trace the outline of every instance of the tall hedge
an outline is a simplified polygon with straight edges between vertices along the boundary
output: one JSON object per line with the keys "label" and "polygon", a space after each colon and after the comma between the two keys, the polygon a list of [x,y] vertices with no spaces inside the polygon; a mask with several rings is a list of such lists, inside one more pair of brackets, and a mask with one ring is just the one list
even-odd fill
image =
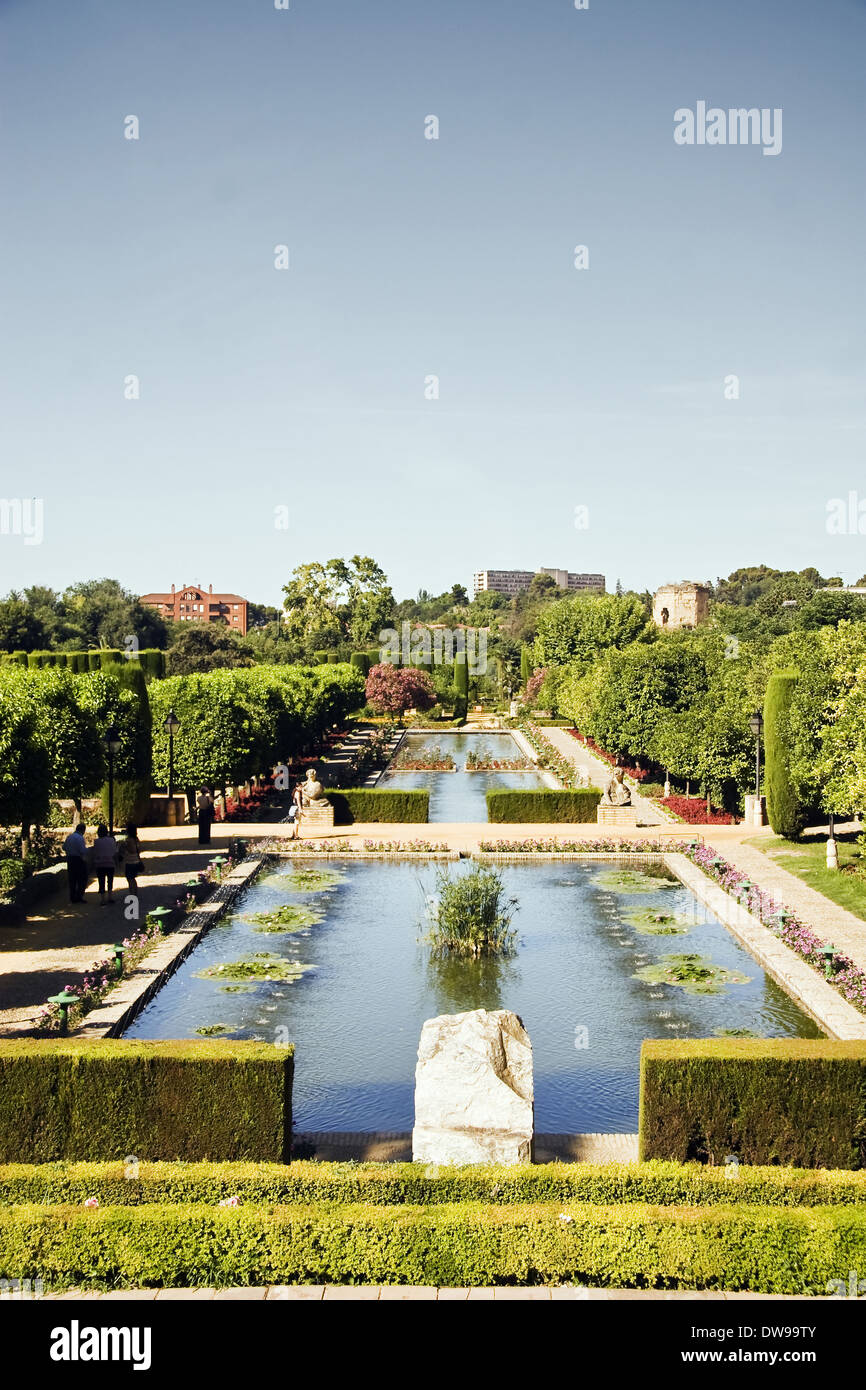
{"label": "tall hedge", "polygon": [[640,1105],[640,1158],[723,1163],[731,1153],[747,1164],[784,1164],[798,1167],[856,1169],[866,1166],[866,1042],[792,1039],[744,1040],[703,1039],[684,1041],[644,1041],[641,1054]]}
{"label": "tall hedge", "polygon": [[429,791],[424,789],[414,790],[359,789],[329,790],[324,793],[334,807],[336,824],[350,824],[356,822],[410,823],[427,823],[429,818]]}
{"label": "tall hedge", "polygon": [[128,1205],[87,1210],[80,1206],[14,1206],[0,1208],[0,1264],[5,1278],[41,1277],[47,1290],[74,1287],[113,1288],[342,1283],[429,1286],[556,1285],[745,1290],[774,1294],[826,1293],[828,1281],[866,1267],[866,1210],[861,1207],[797,1208],[699,1207],[688,1210],[640,1205],[543,1204],[498,1206],[489,1202],[430,1206],[305,1205],[281,1206]]}
{"label": "tall hedge", "polygon": [[597,788],[585,788],[572,790],[548,789],[523,789],[490,789],[486,795],[488,822],[509,823],[519,822],[541,824],[558,822],[595,823],[597,807],[603,792]]}
{"label": "tall hedge", "polygon": [[47,1163],[65,1159],[111,1159],[134,1155],[140,1158],[174,1160],[262,1159],[287,1162],[290,1150],[293,1049],[252,1042],[202,1041],[152,1042],[125,1040],[0,1040],[0,1161]]}
{"label": "tall hedge", "polygon": [[786,671],[773,674],[768,681],[764,711],[765,786],[768,817],[774,832],[786,838],[797,838],[805,824],[805,812],[792,780],[789,761],[789,711],[798,680],[796,672]]}
{"label": "tall hedge", "polygon": [[469,670],[467,661],[465,657],[461,658],[456,658],[454,664],[454,685],[456,696],[454,716],[463,721],[467,719],[468,709],[469,683]]}

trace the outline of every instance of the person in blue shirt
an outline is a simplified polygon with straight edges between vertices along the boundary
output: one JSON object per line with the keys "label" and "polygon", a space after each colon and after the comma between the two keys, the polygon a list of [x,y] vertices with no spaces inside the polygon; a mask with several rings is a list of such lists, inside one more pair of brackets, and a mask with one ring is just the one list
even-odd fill
{"label": "person in blue shirt", "polygon": [[83,902],[88,880],[88,847],[84,838],[86,826],[80,822],[64,841],[64,850],[67,866],[70,904]]}

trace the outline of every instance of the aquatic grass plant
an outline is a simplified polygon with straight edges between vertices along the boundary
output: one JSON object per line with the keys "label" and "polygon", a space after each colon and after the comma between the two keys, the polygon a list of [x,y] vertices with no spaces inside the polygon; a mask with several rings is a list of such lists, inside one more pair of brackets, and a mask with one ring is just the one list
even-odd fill
{"label": "aquatic grass plant", "polygon": [[437,870],[434,893],[427,901],[427,918],[431,926],[428,939],[436,955],[476,958],[495,955],[506,956],[515,952],[516,932],[511,926],[512,919],[519,906],[517,898],[507,897],[501,874],[493,867],[476,865],[467,873],[454,875],[445,867]]}

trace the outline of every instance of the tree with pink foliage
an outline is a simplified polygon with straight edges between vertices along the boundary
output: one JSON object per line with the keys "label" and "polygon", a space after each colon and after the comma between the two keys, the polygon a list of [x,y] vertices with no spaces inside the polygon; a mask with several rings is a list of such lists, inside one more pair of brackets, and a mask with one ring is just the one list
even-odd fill
{"label": "tree with pink foliage", "polygon": [[388,663],[380,663],[371,668],[366,680],[366,697],[369,704],[380,713],[398,715],[401,720],[408,709],[428,710],[436,703],[436,694],[432,679],[427,672],[413,667],[400,668]]}

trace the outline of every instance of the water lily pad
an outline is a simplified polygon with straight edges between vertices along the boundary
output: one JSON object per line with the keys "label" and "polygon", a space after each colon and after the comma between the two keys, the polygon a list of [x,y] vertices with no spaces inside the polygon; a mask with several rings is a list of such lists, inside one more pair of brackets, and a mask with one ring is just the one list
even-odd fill
{"label": "water lily pad", "polygon": [[221,987],[220,992],[229,994],[242,993],[249,993],[251,987],[243,984],[236,984],[234,985],[225,985]]}
{"label": "water lily pad", "polygon": [[655,909],[636,909],[626,914],[625,920],[643,934],[658,935],[669,935],[684,934],[689,930],[691,923],[688,918]]}
{"label": "water lily pad", "polygon": [[635,869],[624,868],[605,870],[598,874],[593,881],[595,886],[610,891],[623,894],[656,892],[678,886],[678,881]]}
{"label": "water lily pad", "polygon": [[304,930],[320,922],[324,914],[316,909],[294,904],[285,904],[271,911],[259,912],[246,917],[242,920],[254,925],[256,932],[291,932]]}
{"label": "water lily pad", "polygon": [[196,1034],[205,1037],[217,1036],[233,1031],[224,1024],[218,1023],[199,1027],[195,1030]]}
{"label": "water lily pad", "polygon": [[698,954],[665,954],[659,963],[643,967],[633,977],[652,984],[665,984],[680,987],[688,993],[704,995],[722,993],[726,984],[743,984],[748,982],[750,977],[714,964]]}
{"label": "water lily pad", "polygon": [[257,953],[250,957],[239,961],[223,963],[198,973],[197,977],[222,981],[260,981],[275,980],[293,982],[315,966],[284,960],[266,953]]}
{"label": "water lily pad", "polygon": [[758,1038],[760,1035],[749,1029],[745,1028],[720,1028],[714,1029],[714,1036],[725,1038]]}
{"label": "water lily pad", "polygon": [[308,867],[304,866],[295,869],[287,875],[289,890],[293,892],[320,892],[333,887],[343,881],[344,874],[337,870],[329,868]]}

